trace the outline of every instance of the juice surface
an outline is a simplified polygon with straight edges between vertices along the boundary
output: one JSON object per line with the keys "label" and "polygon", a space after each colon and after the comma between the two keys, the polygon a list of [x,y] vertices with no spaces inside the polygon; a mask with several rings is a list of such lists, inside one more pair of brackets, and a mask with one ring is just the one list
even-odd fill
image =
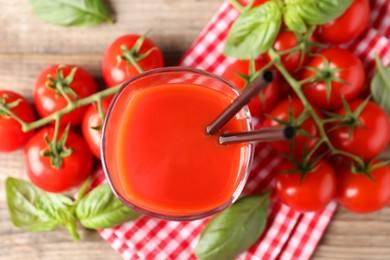
{"label": "juice surface", "polygon": [[[205,131],[206,126],[210,123],[232,102],[231,98],[217,91],[202,86],[189,84],[166,84],[139,90],[135,92],[124,110],[118,125],[116,140],[115,144],[108,146],[113,148],[112,154],[116,157],[117,179],[121,188],[121,195],[139,207],[163,214],[193,214],[210,210],[227,202],[235,191],[243,174],[245,161],[243,154],[244,144],[222,145],[218,144],[218,135],[208,136]],[[246,130],[242,119],[233,118],[224,128],[222,132],[236,132]]]}

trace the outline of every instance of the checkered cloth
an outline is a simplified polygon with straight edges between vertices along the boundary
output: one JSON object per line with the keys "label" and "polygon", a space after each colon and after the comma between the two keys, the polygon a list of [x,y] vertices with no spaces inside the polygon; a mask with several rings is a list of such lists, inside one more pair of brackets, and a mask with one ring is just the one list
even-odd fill
{"label": "checkered cloth", "polygon": [[[169,221],[143,216],[137,220],[109,229],[99,230],[100,235],[116,250],[126,259],[196,259],[193,252],[202,230],[210,218],[189,222],[179,222]],[[241,254],[237,259],[254,259],[258,260],[271,259],[309,259],[323,234],[335,211],[337,206],[336,202],[331,202],[322,212],[301,214],[282,204],[273,195],[269,214],[267,228],[259,240],[247,251]],[[226,36],[231,25],[239,14],[229,3],[225,2],[196,40],[184,56],[180,64],[184,66],[201,68],[217,74],[222,74],[228,64],[235,60],[223,56],[221,52],[223,48]],[[368,75],[372,75],[375,66],[374,56],[377,52],[385,65],[390,64],[390,0],[371,0],[372,15],[370,21],[370,28],[355,41],[344,46],[354,52],[365,64]],[[263,190],[272,187],[275,171],[282,158],[266,144],[260,144],[256,146],[254,161],[249,179],[244,192],[246,194]],[[95,179],[93,186],[102,181],[104,177],[100,176]]]}

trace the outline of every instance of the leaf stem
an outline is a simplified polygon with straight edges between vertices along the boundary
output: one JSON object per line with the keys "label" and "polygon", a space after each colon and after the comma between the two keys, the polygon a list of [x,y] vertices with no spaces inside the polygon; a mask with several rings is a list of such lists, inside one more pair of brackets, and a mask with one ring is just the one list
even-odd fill
{"label": "leaf stem", "polygon": [[86,192],[91,181],[91,177],[89,176],[84,182],[81,187],[78,193],[78,195],[76,201],[74,203],[75,206],[79,205],[78,204],[84,196]]}

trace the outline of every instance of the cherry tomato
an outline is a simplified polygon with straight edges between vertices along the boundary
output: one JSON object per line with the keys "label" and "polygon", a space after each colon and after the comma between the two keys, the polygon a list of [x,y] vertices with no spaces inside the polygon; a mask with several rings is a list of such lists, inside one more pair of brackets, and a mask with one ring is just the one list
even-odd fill
{"label": "cherry tomato", "polygon": [[[165,66],[164,65],[163,55],[161,51],[154,42],[147,38],[144,39],[139,50],[133,50],[141,36],[133,34],[125,35],[118,38],[112,43],[110,45],[105,52],[102,64],[102,71],[104,79],[108,87],[113,87],[122,83],[126,80],[140,73],[127,59],[121,61],[121,57],[126,57],[122,48],[127,48],[127,49],[137,61],[140,68],[144,71]],[[149,52],[151,52],[145,57],[139,57]]]}
{"label": "cherry tomato", "polygon": [[[268,1],[269,0],[254,0],[254,2],[252,6],[253,7],[259,6],[260,5]],[[243,6],[247,6],[252,0],[236,0]]]}
{"label": "cherry tomato", "polygon": [[[309,153],[314,147],[317,143],[320,135],[319,131],[313,119],[309,117],[298,125],[295,126],[299,129],[296,136],[293,142],[293,149],[291,152],[289,141],[285,141],[273,142],[271,144],[273,148],[277,150],[286,154],[292,155],[296,158],[301,158],[305,149]],[[292,110],[295,121],[299,118],[304,110],[304,107],[301,102],[296,96],[291,98],[286,98],[281,101],[269,112],[267,117],[265,118],[263,126],[267,128],[277,127],[281,125],[276,121],[271,118],[275,118],[284,122],[290,121],[289,114],[291,108]],[[305,136],[299,131],[303,131],[312,136],[313,138]],[[322,118],[322,115],[316,110],[317,114]]]}
{"label": "cherry tomato", "polygon": [[[312,166],[314,170],[306,174],[303,180],[301,182],[301,172],[296,172],[283,174],[283,173],[277,175],[276,180],[276,192],[282,203],[283,203],[289,206],[293,209],[300,212],[312,212],[324,209],[332,200],[336,196],[337,182],[336,175],[332,167],[324,160],[320,160]],[[285,161],[280,164],[279,171],[284,172],[295,168],[294,164],[288,161]]]}
{"label": "cherry tomato", "polygon": [[[102,126],[103,122],[101,118],[95,105],[91,105],[86,112],[83,119],[82,124],[82,132],[85,140],[92,153],[99,159],[101,159],[100,149],[101,145],[101,133],[102,133],[101,129],[95,129]],[[103,113],[106,113],[110,104],[112,98],[110,97],[102,100],[102,109]]]}
{"label": "cherry tomato", "polygon": [[[361,172],[354,173],[351,165],[343,164],[338,170],[338,185],[336,198],[341,205],[352,212],[361,213],[369,213],[380,210],[388,205],[390,201],[390,167],[387,165],[382,166],[368,172],[373,177],[374,181]],[[370,164],[373,166],[382,162],[375,160]]]}
{"label": "cherry tomato", "polygon": [[[283,66],[291,73],[298,71],[302,65],[306,64],[308,60],[308,55],[304,53],[302,58],[302,51],[299,50],[290,54],[286,54],[281,57],[281,61]],[[300,43],[294,32],[290,31],[280,31],[276,38],[274,42],[273,47],[276,51],[285,51],[292,48],[296,47]],[[313,47],[311,51],[314,51]]]}
{"label": "cherry tomato", "polygon": [[[43,190],[50,192],[62,192],[79,185],[87,178],[91,171],[93,162],[93,157],[82,137],[71,130],[69,132],[68,137],[65,143],[66,148],[72,149],[71,155],[64,157],[61,167],[58,169],[53,168],[51,164],[51,158],[41,155],[41,151],[48,151],[48,147],[45,141],[45,134],[47,134],[50,140],[53,138],[54,131],[54,127],[46,127],[35,134],[26,145],[24,152],[25,164],[27,169],[27,173],[32,183]],[[63,130],[61,130],[58,137],[62,137]]]}
{"label": "cherry tomato", "polygon": [[[336,122],[330,125],[329,128],[328,135],[333,145],[338,149],[351,153],[360,157],[364,160],[368,160],[380,154],[386,147],[388,143],[390,135],[390,126],[389,119],[385,111],[376,104],[372,102],[368,102],[357,118],[357,125],[353,130],[351,136],[349,133],[349,128],[345,126],[331,130],[335,127],[340,124],[340,122]],[[362,100],[357,100],[348,105],[353,113],[364,101]],[[339,115],[345,115],[347,111],[343,108],[336,113]]]}
{"label": "cherry tomato", "polygon": [[[365,72],[362,62],[357,57],[347,50],[339,48],[330,48],[321,51],[319,54],[310,60],[307,66],[316,69],[322,69],[326,68],[326,63],[323,62],[325,57],[329,63],[329,69],[325,69],[324,75],[328,80],[332,73],[339,79],[340,79],[338,83],[335,79],[330,81],[330,92],[329,101],[327,96],[328,92],[325,80],[303,86],[305,95],[314,104],[320,108],[325,109],[332,110],[340,108],[342,105],[342,96],[348,101],[351,101],[359,95],[362,90],[365,79]],[[303,71],[302,79],[306,79],[310,77],[314,77],[319,74],[308,68]]]}
{"label": "cherry tomato", "polygon": [[[264,100],[264,104],[260,95],[253,99],[248,105],[252,115],[255,116],[260,116],[277,102],[280,94],[279,77],[275,77],[272,83],[263,90],[262,93]],[[250,62],[247,60],[237,60],[237,61],[229,65],[226,69],[222,76],[222,77],[226,79],[235,85],[238,89],[242,90],[246,86],[246,82],[239,74],[248,76],[250,73]],[[259,70],[264,67],[266,63],[257,59],[255,62],[255,69]]]}
{"label": "cherry tomato", "polygon": [[[31,137],[34,133],[33,131],[23,132],[20,124],[16,120],[5,114],[1,112],[1,107],[0,109],[0,152],[11,152],[19,149],[23,147]],[[18,101],[20,102],[14,104],[16,105],[10,108],[13,113],[27,123],[35,121],[35,116],[32,108],[26,99],[20,95],[12,91],[0,90],[0,104],[1,104],[6,106]]]}
{"label": "cherry tomato", "polygon": [[[48,84],[53,85],[48,78],[49,75],[58,82],[63,82],[58,84],[66,85],[64,78],[68,77],[72,70],[76,68],[76,71],[72,80],[65,89],[70,89],[65,91],[69,98],[73,100],[77,99],[69,92],[74,92],[78,98],[84,98],[96,92],[97,90],[97,86],[92,76],[85,70],[83,68],[72,65],[51,65],[40,73],[36,81],[33,93],[34,97],[34,102],[38,112],[41,117],[46,117],[66,107],[68,103],[64,96],[59,95],[59,90],[49,87]],[[65,125],[69,124],[74,125],[80,124],[81,121],[87,107],[81,107],[65,115],[61,119],[61,125]],[[64,76],[58,75],[59,68],[63,75]]]}
{"label": "cherry tomato", "polygon": [[370,11],[369,0],[354,0],[350,7],[345,11],[345,13],[338,18],[322,26],[318,27],[316,34],[321,41],[333,44],[339,44],[343,43],[348,42],[358,37],[367,27],[369,21]]}

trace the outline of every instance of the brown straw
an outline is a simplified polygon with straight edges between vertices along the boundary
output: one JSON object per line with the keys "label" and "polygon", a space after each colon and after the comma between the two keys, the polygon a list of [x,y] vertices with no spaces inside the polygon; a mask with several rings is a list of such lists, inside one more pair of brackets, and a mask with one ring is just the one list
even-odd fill
{"label": "brown straw", "polygon": [[239,112],[242,107],[248,104],[250,100],[254,98],[259,92],[272,82],[274,76],[272,71],[264,71],[261,75],[254,79],[232,103],[214,120],[211,124],[206,127],[207,134],[212,135],[216,134],[231,118]]}
{"label": "brown straw", "polygon": [[284,127],[274,128],[260,129],[262,130],[244,132],[223,134],[219,138],[219,143],[224,145],[225,144],[229,144],[247,142],[264,142],[281,141],[295,138],[296,130],[293,126],[286,126]]}

